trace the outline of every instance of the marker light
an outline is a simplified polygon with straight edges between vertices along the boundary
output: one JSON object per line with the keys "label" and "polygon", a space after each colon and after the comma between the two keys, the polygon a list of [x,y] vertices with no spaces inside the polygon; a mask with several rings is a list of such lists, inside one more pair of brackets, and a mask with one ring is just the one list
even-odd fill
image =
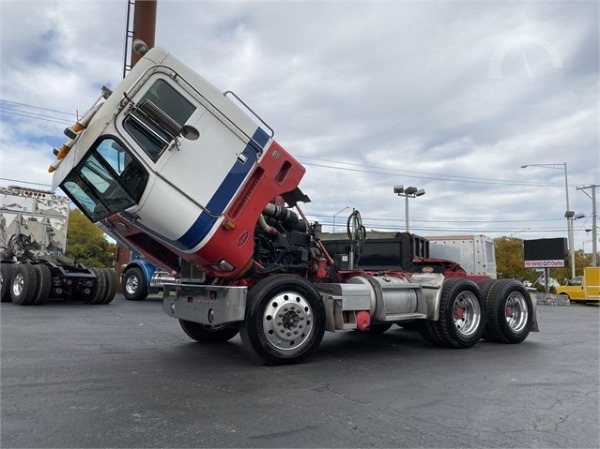
{"label": "marker light", "polygon": [[237,226],[234,222],[228,219],[224,219],[221,225],[224,230],[230,231],[234,230]]}

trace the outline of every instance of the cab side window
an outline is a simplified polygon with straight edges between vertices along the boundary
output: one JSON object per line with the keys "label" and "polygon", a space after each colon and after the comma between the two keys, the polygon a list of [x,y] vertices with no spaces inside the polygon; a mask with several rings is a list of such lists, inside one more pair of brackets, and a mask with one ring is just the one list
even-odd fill
{"label": "cab side window", "polygon": [[[173,138],[170,134],[148,115],[143,113],[140,109],[136,109],[127,115],[123,123],[124,128],[133,138],[150,158],[154,163],[158,160]],[[158,79],[150,88],[139,101],[139,105],[145,101],[149,101],[161,110],[180,126],[184,125],[195,110],[194,106],[178,92],[164,80]]]}

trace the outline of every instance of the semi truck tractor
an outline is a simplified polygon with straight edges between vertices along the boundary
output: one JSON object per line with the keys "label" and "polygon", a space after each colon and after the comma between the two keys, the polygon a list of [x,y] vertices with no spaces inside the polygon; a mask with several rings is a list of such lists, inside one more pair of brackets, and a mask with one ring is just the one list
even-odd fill
{"label": "semi truck tractor", "polygon": [[53,187],[60,187],[89,218],[177,280],[164,286],[163,311],[177,320],[188,337],[202,343],[224,342],[239,334],[246,349],[265,364],[288,364],[305,360],[318,349],[325,332],[357,331],[369,334],[385,332],[393,325],[416,321],[418,330],[431,343],[452,348],[469,348],[483,338],[502,343],[519,343],[537,329],[535,303],[519,281],[473,278],[453,264],[407,264],[403,267],[370,269],[359,266],[365,233],[357,210],[348,219],[349,254],[330,254],[321,240],[321,224],[308,221],[300,204],[311,201],[298,187],[306,169],[275,139],[273,130],[232,91],[222,92],[163,48],[152,48],[140,60],[114,90],[103,88],[99,99],[79,121],[65,130],[68,141],[54,152],[57,158],[48,169],[53,173]]}
{"label": "semi truck tractor", "polygon": [[66,257],[67,229],[70,202],[69,198],[47,191],[16,186],[0,187],[0,297],[3,302],[12,302],[19,305],[38,305],[50,298],[80,301],[92,304],[108,304],[113,300],[116,290],[116,276],[113,269],[89,268]]}

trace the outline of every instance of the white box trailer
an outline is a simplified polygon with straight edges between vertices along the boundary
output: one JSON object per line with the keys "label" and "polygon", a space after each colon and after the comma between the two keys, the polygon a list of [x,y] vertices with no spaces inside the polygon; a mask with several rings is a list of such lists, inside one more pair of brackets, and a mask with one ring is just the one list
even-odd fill
{"label": "white box trailer", "polygon": [[487,236],[480,234],[474,235],[440,236],[428,236],[424,237],[429,241],[429,254],[431,258],[447,259],[459,263],[469,274],[476,275],[486,275],[493,279],[497,279],[497,273],[494,243],[493,239]]}

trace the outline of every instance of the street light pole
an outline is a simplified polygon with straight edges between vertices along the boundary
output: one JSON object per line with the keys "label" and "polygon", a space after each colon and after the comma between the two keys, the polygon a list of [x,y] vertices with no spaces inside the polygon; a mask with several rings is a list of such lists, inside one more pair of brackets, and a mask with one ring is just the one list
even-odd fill
{"label": "street light pole", "polygon": [[[573,243],[574,241],[574,221],[585,217],[586,214],[581,213],[577,214],[570,214],[568,218],[570,222],[570,238]],[[574,247],[571,253],[571,267],[572,279],[576,277],[575,254]]]}
{"label": "street light pole", "polygon": [[[591,227],[592,235],[592,266],[598,266],[597,245],[598,238],[597,235],[597,221],[596,198],[596,188],[600,186],[596,185],[588,185],[590,186],[577,187],[577,190],[582,190],[586,195],[592,199],[592,229]],[[591,189],[592,191],[591,197],[586,191],[586,189]]]}
{"label": "street light pole", "polygon": [[571,219],[574,215],[574,212],[570,210],[569,200],[567,166],[567,161],[562,163],[529,164],[520,166],[523,169],[529,167],[540,167],[554,169],[560,169],[564,170],[565,185],[566,205],[565,217],[567,220],[567,229],[568,251],[570,255],[572,277],[575,277],[575,260],[573,236],[572,228],[573,224]]}
{"label": "street light pole", "polygon": [[404,188],[404,185],[395,185],[393,191],[399,196],[405,198],[405,226],[407,234],[409,231],[409,207],[408,198],[415,198],[421,196],[425,194],[425,189],[418,189],[417,187],[411,186]]}
{"label": "street light pole", "polygon": [[337,212],[333,214],[333,233],[335,233],[336,220],[336,216],[349,208],[349,206],[347,206]]}

